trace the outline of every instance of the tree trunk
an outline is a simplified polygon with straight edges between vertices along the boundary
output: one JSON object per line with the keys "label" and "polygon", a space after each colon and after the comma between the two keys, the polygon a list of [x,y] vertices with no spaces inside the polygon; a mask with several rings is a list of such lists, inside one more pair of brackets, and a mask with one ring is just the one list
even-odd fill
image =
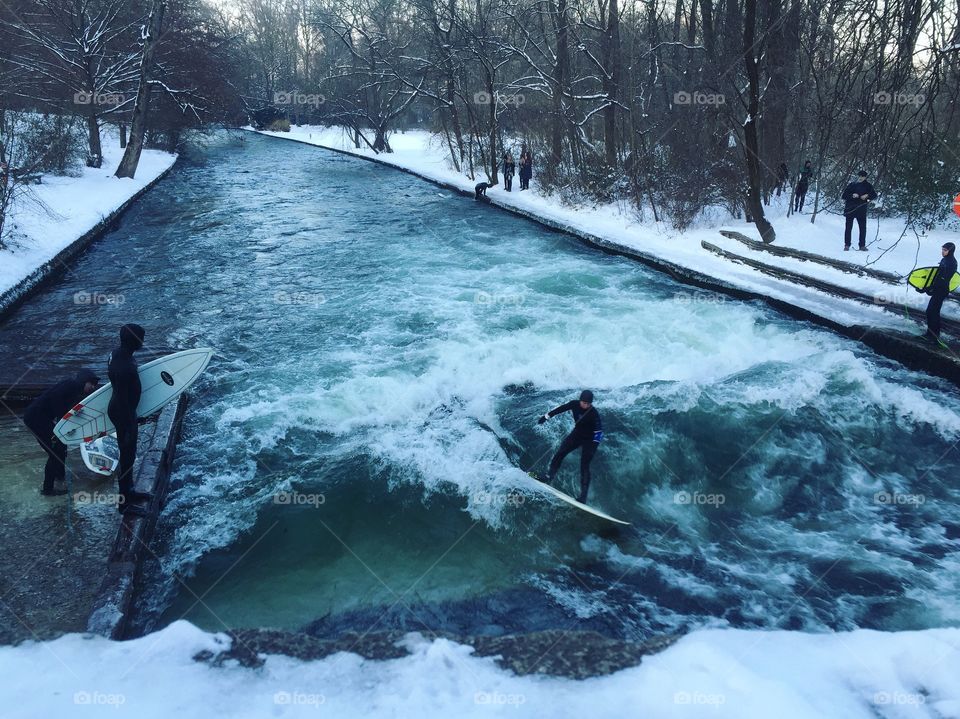
{"label": "tree trunk", "polygon": [[551,131],[551,152],[554,163],[558,165],[562,162],[562,148],[564,131],[566,122],[564,106],[564,102],[569,74],[569,41],[568,37],[569,25],[566,0],[559,0],[552,9],[556,17],[556,63],[554,67],[554,78],[555,82],[553,102],[554,119]]}
{"label": "tree trunk", "polygon": [[127,148],[127,127],[126,123],[119,123],[119,136],[121,150]]}
{"label": "tree trunk", "polygon": [[608,166],[612,168],[617,164],[616,113],[617,109],[620,55],[620,40],[618,0],[609,0],[609,10],[607,31],[604,45],[605,53],[603,87],[608,105],[604,108],[605,158]]}
{"label": "tree trunk", "polygon": [[489,152],[491,165],[490,178],[491,184],[496,185],[498,181],[497,137],[497,99],[495,95],[495,87],[492,70],[488,70],[487,75],[487,91],[489,98],[489,121],[490,125],[489,148]]}
{"label": "tree trunk", "polygon": [[150,75],[156,45],[161,29],[166,0],[153,0],[142,51],[138,89],[132,117],[129,142],[116,173],[116,177],[133,178],[137,169],[144,142],[151,90]]}
{"label": "tree trunk", "polygon": [[776,237],[774,229],[765,217],[762,202],[762,184],[759,151],[758,132],[757,128],[760,111],[760,91],[759,70],[756,58],[755,49],[756,0],[745,0],[744,15],[743,54],[749,86],[748,116],[744,124],[745,146],[749,186],[747,205],[764,243],[772,243]]}
{"label": "tree trunk", "polygon": [[100,168],[102,164],[102,151],[100,134],[96,111],[92,103],[90,113],[87,117],[89,154],[87,162],[87,166],[94,168]]}

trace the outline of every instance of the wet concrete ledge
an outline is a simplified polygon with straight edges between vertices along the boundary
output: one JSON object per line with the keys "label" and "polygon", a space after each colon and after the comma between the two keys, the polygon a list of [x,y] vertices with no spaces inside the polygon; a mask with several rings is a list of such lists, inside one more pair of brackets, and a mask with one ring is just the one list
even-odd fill
{"label": "wet concrete ledge", "polygon": [[[941,377],[960,387],[960,358],[954,352],[938,348],[910,335],[859,325],[849,326],[783,300],[748,290],[703,273],[618,243],[550,218],[541,216],[533,212],[501,203],[494,197],[490,197],[488,204],[516,215],[524,217],[550,229],[573,236],[588,245],[609,254],[626,257],[667,274],[680,283],[747,301],[760,301],[793,318],[811,322],[866,345],[879,354],[901,363],[909,368]],[[414,170],[397,166],[385,160],[291,137],[280,137],[249,130],[263,136],[290,141],[376,163],[411,175],[464,196],[472,198],[473,193],[449,182],[438,180]]]}
{"label": "wet concrete ledge", "polygon": [[161,412],[157,422],[141,426],[141,433],[152,431],[137,459],[135,487],[138,491],[151,492],[154,496],[148,507],[148,514],[144,517],[125,516],[121,522],[112,546],[104,576],[87,623],[87,631],[117,640],[125,638],[135,596],[135,587],[142,562],[151,552],[150,543],[167,493],[176,448],[189,398],[185,392],[176,403],[167,405]]}
{"label": "wet concrete ledge", "polygon": [[0,293],[0,323],[10,316],[17,307],[68,269],[68,263],[85,250],[88,246],[114,228],[123,214],[144,194],[151,189],[177,165],[175,161],[171,166],[162,172],[89,230],[41,265],[13,287]]}

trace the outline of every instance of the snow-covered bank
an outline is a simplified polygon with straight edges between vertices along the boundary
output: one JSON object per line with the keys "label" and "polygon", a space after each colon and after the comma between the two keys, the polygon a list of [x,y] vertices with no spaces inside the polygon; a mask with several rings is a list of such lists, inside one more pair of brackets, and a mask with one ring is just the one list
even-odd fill
{"label": "snow-covered bank", "polygon": [[177,159],[177,155],[155,150],[143,150],[135,179],[122,179],[112,176],[123,154],[116,137],[104,132],[104,165],[99,169],[84,167],[79,177],[43,175],[42,184],[30,187],[30,197],[22,197],[10,210],[8,222],[15,227],[12,236],[6,239],[7,247],[0,251],[0,296],[27,278],[36,270],[89,231],[167,171]]}
{"label": "snow-covered bank", "polygon": [[[632,213],[623,211],[617,204],[571,208],[539,192],[535,175],[531,191],[506,193],[500,185],[488,193],[494,203],[575,231],[600,236],[626,249],[681,266],[742,289],[780,300],[845,326],[866,325],[916,333],[916,326],[901,314],[884,311],[883,305],[908,305],[922,310],[928,298],[907,288],[849,274],[833,268],[751,250],[718,234],[720,229],[734,230],[759,240],[754,225],[722,218],[700,224],[685,232],[677,232],[664,223],[642,222]],[[897,243],[904,230],[902,220],[870,218],[868,229],[869,252],[843,252],[843,217],[823,213],[812,226],[809,215],[785,216],[785,197],[771,208],[771,218],[778,232],[778,245],[799,249],[905,276],[915,267],[934,265],[940,260],[939,246],[945,241],[957,239],[957,233],[947,226],[917,239],[912,235]],[[408,131],[390,136],[392,154],[378,154],[366,147],[356,149],[344,129],[295,125],[290,132],[262,132],[268,135],[339,150],[377,160],[472,193],[474,181],[450,168],[446,147],[426,131]],[[701,246],[704,240],[726,247],[741,255],[838,285],[845,286],[877,299],[877,306],[844,299],[768,276],[756,269],[724,260]],[[960,312],[948,305],[943,316],[960,318]]]}
{"label": "snow-covered bank", "polygon": [[960,717],[960,628],[889,634],[862,630],[844,634],[816,635],[780,631],[706,630],[694,632],[661,653],[644,658],[642,664],[609,676],[580,681],[534,675],[521,677],[498,667],[493,658],[475,658],[470,647],[441,639],[430,641],[411,634],[404,641],[409,657],[374,662],[349,652],[310,662],[272,655],[260,669],[243,668],[230,660],[219,667],[192,658],[201,652],[216,654],[229,646],[225,636],[206,633],[181,620],[156,633],[126,643],[69,634],[55,641],[0,648],[0,670],[4,677],[0,697],[5,718],[31,718],[62,712],[78,717],[108,716],[203,718],[211,716],[248,717],[482,717],[507,714],[518,717],[711,717],[735,719],[797,719],[901,717]]}

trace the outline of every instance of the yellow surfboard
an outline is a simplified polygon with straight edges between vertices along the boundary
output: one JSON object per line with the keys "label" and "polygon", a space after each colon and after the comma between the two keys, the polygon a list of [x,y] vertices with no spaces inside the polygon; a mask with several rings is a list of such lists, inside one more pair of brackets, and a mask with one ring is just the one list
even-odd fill
{"label": "yellow surfboard", "polygon": [[[907,279],[908,283],[918,291],[923,292],[927,290],[932,284],[935,278],[938,267],[926,267],[919,268],[910,273]],[[955,273],[949,283],[949,291],[954,291],[960,284],[960,273]]]}

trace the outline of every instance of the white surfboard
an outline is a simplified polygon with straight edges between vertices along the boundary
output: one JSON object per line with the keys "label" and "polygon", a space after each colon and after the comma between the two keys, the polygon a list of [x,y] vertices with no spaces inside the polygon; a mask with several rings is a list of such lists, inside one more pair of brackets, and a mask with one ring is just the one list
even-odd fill
{"label": "white surfboard", "polygon": [[[142,394],[137,409],[138,417],[150,416],[191,386],[207,366],[213,355],[213,350],[209,348],[199,348],[175,353],[149,362],[139,367]],[[108,383],[84,399],[67,412],[54,428],[54,435],[67,446],[77,446],[114,432],[115,429],[106,412],[112,395],[112,386]]]}
{"label": "white surfboard", "polygon": [[555,497],[581,510],[611,522],[623,525],[629,525],[630,523],[613,517],[603,512],[578,501],[572,497],[543,482],[531,475],[535,479],[538,486]]}
{"label": "white surfboard", "polygon": [[108,453],[105,442],[109,437],[113,437],[113,434],[95,439],[90,442],[85,442],[80,445],[80,449],[81,457],[86,467],[91,471],[102,476],[110,476],[116,469],[119,463],[118,459],[116,459],[116,452]]}

